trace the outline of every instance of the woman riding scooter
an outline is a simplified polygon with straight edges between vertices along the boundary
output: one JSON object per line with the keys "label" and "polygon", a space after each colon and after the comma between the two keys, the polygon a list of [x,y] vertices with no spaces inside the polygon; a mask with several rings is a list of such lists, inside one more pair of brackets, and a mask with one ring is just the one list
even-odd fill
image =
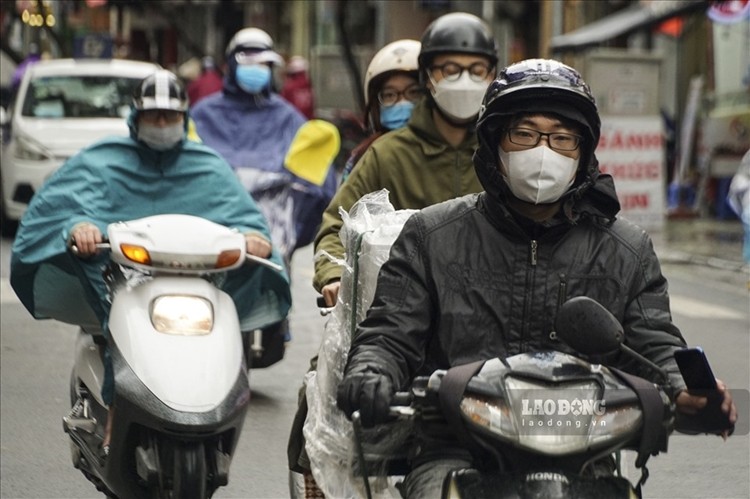
{"label": "woman riding scooter", "polygon": [[[183,84],[169,71],[160,71],[142,80],[136,89],[129,119],[130,136],[107,138],[83,150],[68,160],[35,195],[20,224],[11,257],[11,284],[26,308],[37,319],[52,318],[76,324],[88,316],[95,316],[104,338],[108,338],[108,317],[110,304],[101,268],[106,258],[97,247],[108,224],[163,213],[176,213],[200,216],[219,224],[236,229],[245,235],[247,253],[281,263],[280,255],[272,248],[268,227],[256,204],[240,184],[229,165],[209,147],[187,140],[188,104]],[[287,314],[291,300],[287,274],[259,268],[241,268],[229,274],[223,288],[246,299],[272,295],[278,306],[266,312],[272,322],[282,320]],[[105,347],[105,381],[101,393],[106,404],[113,403],[114,381],[108,351]],[[256,299],[237,304],[240,317],[257,312],[247,305]],[[110,424],[101,442],[103,453],[109,446]],[[77,258],[71,258],[70,246],[77,248]],[[261,274],[269,274],[261,279],[254,279]]]}

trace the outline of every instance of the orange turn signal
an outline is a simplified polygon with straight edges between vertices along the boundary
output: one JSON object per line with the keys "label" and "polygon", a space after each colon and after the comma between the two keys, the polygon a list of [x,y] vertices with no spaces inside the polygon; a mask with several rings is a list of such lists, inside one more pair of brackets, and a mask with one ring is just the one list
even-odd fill
{"label": "orange turn signal", "polygon": [[221,252],[217,258],[216,263],[216,268],[223,268],[231,266],[235,264],[239,259],[241,255],[241,250],[237,249],[233,249],[231,250],[226,250]]}
{"label": "orange turn signal", "polygon": [[151,265],[151,258],[148,251],[144,247],[136,245],[132,245],[124,243],[120,245],[121,252],[130,260],[136,263],[147,265]]}

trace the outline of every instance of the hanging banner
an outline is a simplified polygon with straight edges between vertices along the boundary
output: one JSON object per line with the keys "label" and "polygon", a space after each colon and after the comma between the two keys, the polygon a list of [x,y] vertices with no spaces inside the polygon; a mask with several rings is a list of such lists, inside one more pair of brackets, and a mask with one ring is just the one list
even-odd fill
{"label": "hanging banner", "polygon": [[660,116],[608,116],[602,116],[601,136],[596,153],[601,171],[612,175],[622,210],[620,215],[639,225],[646,230],[659,231],[663,229],[666,211],[665,188],[665,146],[663,122]]}

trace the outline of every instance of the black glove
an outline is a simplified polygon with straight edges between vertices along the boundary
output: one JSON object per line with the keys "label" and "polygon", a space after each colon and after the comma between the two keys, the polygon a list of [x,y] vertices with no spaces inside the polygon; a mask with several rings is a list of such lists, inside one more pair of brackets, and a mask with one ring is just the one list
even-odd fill
{"label": "black glove", "polygon": [[347,373],[338,388],[337,401],[338,407],[351,419],[353,412],[359,410],[363,427],[370,427],[389,421],[389,409],[394,393],[393,385],[389,377],[383,374],[370,372]]}

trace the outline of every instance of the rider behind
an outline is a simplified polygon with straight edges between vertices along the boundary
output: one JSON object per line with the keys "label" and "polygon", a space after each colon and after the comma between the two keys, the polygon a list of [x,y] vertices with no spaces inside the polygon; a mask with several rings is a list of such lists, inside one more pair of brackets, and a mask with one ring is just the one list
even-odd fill
{"label": "rider behind", "polygon": [[[295,250],[311,242],[320,223],[321,215],[334,193],[336,186],[335,169],[330,168],[322,184],[318,185],[300,178],[285,168],[284,160],[299,129],[307,120],[299,111],[276,92],[273,74],[275,68],[283,64],[283,58],[273,50],[273,39],[264,31],[257,28],[244,28],[233,36],[225,50],[227,68],[223,81],[223,90],[201,100],[191,110],[191,116],[196,126],[197,133],[204,144],[216,150],[235,170],[241,182],[263,210],[270,227],[274,244],[282,253],[285,263],[289,265]],[[292,201],[292,214],[286,201],[290,196]]]}
{"label": "rider behind", "polygon": [[[274,246],[278,248],[289,272],[294,251],[312,242],[321,221],[322,213],[336,190],[336,173],[334,168],[329,168],[322,182],[314,183],[293,173],[285,165],[285,159],[300,129],[307,120],[299,111],[276,92],[273,73],[275,68],[283,64],[283,58],[273,50],[274,45],[271,36],[261,29],[250,27],[239,30],[232,38],[225,49],[227,71],[224,76],[222,91],[204,98],[190,110],[197,132],[204,144],[214,149],[228,161],[245,188],[252,196],[266,217]],[[261,357],[253,357],[252,367],[265,367],[283,359],[286,342],[292,340],[287,320],[263,329]],[[249,339],[254,332],[244,331]]]}
{"label": "rider behind", "polygon": [[[389,200],[396,209],[419,209],[443,201],[482,190],[471,164],[471,157],[477,145],[474,126],[484,92],[494,76],[497,60],[495,40],[487,24],[472,14],[455,12],[441,16],[428,26],[422,36],[418,62],[421,81],[428,91],[416,104],[406,126],[385,135],[370,146],[357,164],[353,172],[341,186],[323,214],[322,224],[315,239],[315,252],[325,251],[336,258],[343,259],[345,252],[339,234],[343,223],[338,209],[349,210],[363,195],[383,189],[390,191]],[[318,258],[315,263],[314,287],[322,294],[328,307],[336,305],[342,272],[338,264],[326,258]]]}
{"label": "rider behind", "polygon": [[[34,197],[21,222],[13,245],[11,261],[11,284],[26,308],[38,319],[53,318],[81,325],[77,320],[94,314],[105,339],[109,336],[107,325],[110,303],[102,272],[109,258],[98,249],[108,224],[166,213],[196,215],[237,230],[245,235],[247,253],[281,263],[280,253],[272,248],[268,227],[256,204],[239,183],[230,166],[212,149],[186,139],[188,105],[184,87],[174,74],[163,70],[145,78],[136,89],[128,121],[130,137],[110,137],[82,150],[55,172]],[[277,303],[275,309],[264,310],[265,322],[258,327],[281,320],[287,314],[291,301],[288,276],[259,266],[241,268],[230,273],[222,288],[234,298],[240,319],[259,312],[252,306],[266,296]],[[105,347],[105,378],[101,394],[105,403],[111,405],[115,389],[109,350]],[[109,441],[109,431],[102,441],[102,449],[106,452]],[[77,258],[69,251],[75,245]],[[109,423],[114,412],[110,406]]]}
{"label": "rider behind", "polygon": [[386,132],[406,126],[416,104],[423,95],[424,90],[419,81],[418,61],[421,45],[417,40],[403,39],[388,43],[375,54],[369,64],[365,74],[364,88],[365,96],[365,109],[363,123],[367,124],[370,135],[355,147],[346,162],[342,176],[342,182],[346,180],[359,160],[372,143]]}

